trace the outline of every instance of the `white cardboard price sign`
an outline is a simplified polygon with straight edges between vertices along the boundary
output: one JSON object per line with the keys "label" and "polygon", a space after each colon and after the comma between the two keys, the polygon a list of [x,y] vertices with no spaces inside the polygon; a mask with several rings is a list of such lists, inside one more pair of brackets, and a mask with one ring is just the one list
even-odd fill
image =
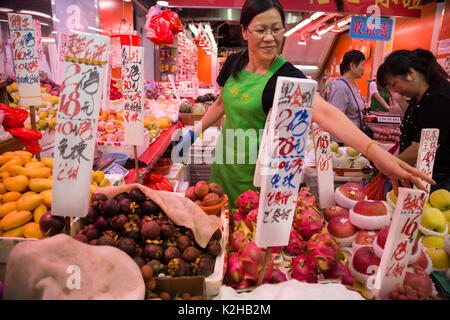
{"label": "white cardboard price sign", "polygon": [[334,177],[330,145],[330,135],[318,126],[317,124],[313,123],[312,126],[315,154],[315,159],[317,171],[318,186],[319,206],[323,209],[335,204],[334,195]]}
{"label": "white cardboard price sign", "polygon": [[42,39],[41,32],[41,24],[39,20],[34,20],[34,24],[36,41],[36,47],[38,62],[39,70],[44,70],[43,65],[43,60],[42,62],[43,54],[42,44],[41,37]]}
{"label": "white cardboard price sign", "polygon": [[39,69],[36,45],[36,40],[34,28],[34,23],[31,15],[15,14],[8,13],[9,28],[10,30],[13,55],[14,65],[20,98],[20,106],[30,106],[41,105],[42,101],[40,88]]}
{"label": "white cardboard price sign", "polygon": [[144,118],[143,114],[144,110],[144,85],[143,72],[144,64],[143,60],[144,54],[144,47],[126,46],[122,46],[122,87],[124,103],[124,142],[127,144],[139,146],[144,145]]}
{"label": "white cardboard price sign", "polygon": [[65,56],[66,46],[68,37],[68,33],[63,32],[59,35],[58,56],[57,68],[56,83],[61,84],[63,76],[64,70]]}
{"label": "white cardboard price sign", "polygon": [[[432,176],[436,152],[438,144],[439,133],[439,129],[422,129],[421,136],[416,165],[416,168],[426,175],[431,178]],[[421,181],[430,193],[430,185],[424,181]]]}
{"label": "white cardboard price sign", "polygon": [[87,213],[89,204],[91,177],[101,98],[102,88],[108,56],[108,50],[110,38],[81,32],[70,31],[68,36],[64,68],[63,80],[61,86],[60,105],[58,115],[55,139],[52,197],[52,215],[61,216],[84,217]]}
{"label": "white cardboard price sign", "polygon": [[391,222],[388,235],[383,252],[379,268],[375,278],[375,282],[374,293],[383,298],[387,297],[391,291],[395,290],[397,283],[403,284],[406,271],[414,243],[416,239],[421,216],[427,198],[425,192],[417,189],[399,188],[399,194],[392,221]]}
{"label": "white cardboard price sign", "polygon": [[267,120],[263,136],[264,142],[258,156],[258,165],[254,175],[261,175],[260,179],[255,177],[254,182],[260,183],[261,187],[255,241],[258,247],[284,246],[288,244],[290,232],[295,210],[300,182],[300,173],[302,169],[305,149],[308,138],[312,114],[312,108],[317,84],[314,80],[278,77],[270,120]]}

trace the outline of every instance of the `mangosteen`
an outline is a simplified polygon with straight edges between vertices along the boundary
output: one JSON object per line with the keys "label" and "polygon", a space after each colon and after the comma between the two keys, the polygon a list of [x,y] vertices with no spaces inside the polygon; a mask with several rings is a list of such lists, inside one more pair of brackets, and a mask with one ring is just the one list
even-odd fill
{"label": "mangosteen", "polygon": [[211,240],[213,241],[210,241],[207,247],[207,253],[209,254],[213,257],[217,257],[220,253],[222,249],[220,245],[219,241],[215,240]]}
{"label": "mangosteen", "polygon": [[168,263],[167,267],[167,271],[171,276],[175,277],[179,277],[184,276],[190,272],[190,268],[189,264],[179,257],[172,259]]}
{"label": "mangosteen", "polygon": [[102,204],[108,199],[105,194],[99,193],[94,193],[91,198],[91,202],[92,206],[98,209],[101,208]]}
{"label": "mangosteen", "polygon": [[198,258],[200,257],[201,251],[195,247],[194,246],[190,246],[183,251],[182,258],[187,262],[193,262]]}
{"label": "mangosteen", "polygon": [[160,246],[153,244],[147,244],[144,249],[144,253],[145,257],[151,260],[152,259],[161,259],[163,256],[163,250]]}
{"label": "mangosteen", "polygon": [[140,189],[136,188],[135,188],[130,191],[129,191],[128,195],[130,200],[138,204],[140,204],[146,200],[146,196],[145,195]]}
{"label": "mangosteen", "polygon": [[182,252],[188,247],[192,245],[192,241],[191,240],[188,236],[184,235],[182,235],[178,237],[177,242],[177,246]]}
{"label": "mangosteen", "polygon": [[118,215],[113,217],[111,220],[110,224],[113,229],[119,231],[119,232],[123,229],[124,225],[128,222],[128,218],[124,214],[120,214]]}
{"label": "mangosteen", "polygon": [[49,210],[48,212],[43,215],[42,216],[39,221],[39,226],[42,233],[47,237],[49,237],[53,236],[62,232],[65,224],[65,221],[63,217],[59,216],[53,216]]}
{"label": "mangosteen", "polygon": [[137,242],[138,241],[140,236],[140,232],[138,227],[137,224],[131,221],[125,224],[123,230],[123,234],[127,237],[131,238]]}
{"label": "mangosteen", "polygon": [[109,225],[108,222],[103,216],[100,216],[96,219],[95,223],[95,227],[101,232],[105,231],[109,229]]}
{"label": "mangosteen", "polygon": [[170,247],[176,247],[177,243],[176,245],[176,240],[173,236],[172,238],[167,239],[163,241],[162,245],[164,250],[165,250]]}
{"label": "mangosteen", "polygon": [[129,193],[123,192],[119,194],[114,197],[115,200],[119,202],[123,199],[127,199],[129,197],[128,194]]}
{"label": "mangosteen", "polygon": [[128,214],[127,217],[128,217],[128,221],[136,223],[138,225],[140,225],[141,221],[141,219],[137,214],[133,213],[132,214]]}
{"label": "mangosteen", "polygon": [[143,216],[143,212],[144,212],[142,208],[141,209],[140,205],[136,205],[136,207],[134,209],[134,214],[138,216],[139,217]]}
{"label": "mangosteen", "polygon": [[146,223],[142,226],[141,231],[141,235],[144,241],[149,240],[147,239],[153,240],[160,236],[160,228],[157,222],[153,221]]}
{"label": "mangosteen", "polygon": [[130,200],[131,199],[125,198],[119,201],[119,203],[120,209],[122,213],[127,215],[133,213],[133,208],[134,210],[135,203]]}
{"label": "mangosteen", "polygon": [[152,267],[154,275],[157,275],[164,270],[164,266],[160,261],[156,259],[153,259],[148,262],[148,265]]}
{"label": "mangosteen", "polygon": [[140,268],[141,268],[145,265],[145,261],[142,257],[136,256],[134,257],[133,258],[133,259],[137,264],[139,267]]}
{"label": "mangosteen", "polygon": [[175,247],[170,247],[166,249],[164,253],[164,260],[166,263],[175,258],[181,256],[181,253],[179,249]]}
{"label": "mangosteen", "polygon": [[88,244],[93,245],[97,245],[97,241],[99,240],[96,239],[94,239],[88,242],[90,243]]}
{"label": "mangosteen", "polygon": [[130,238],[122,238],[124,239],[120,240],[118,247],[122,250],[128,254],[132,257],[135,255],[136,249],[136,245],[134,240]]}
{"label": "mangosteen", "polygon": [[98,210],[92,206],[90,206],[88,210],[88,212],[86,216],[80,219],[81,225],[84,226],[94,223],[95,223],[96,219],[100,216],[100,214]]}
{"label": "mangosteen", "polygon": [[99,231],[95,227],[94,225],[88,225],[86,228],[88,229],[85,232],[85,234],[89,242],[90,241],[96,239],[98,239],[100,235]]}
{"label": "mangosteen", "polygon": [[114,239],[111,237],[107,235],[103,235],[98,238],[97,245],[106,245],[113,246],[114,244]]}
{"label": "mangosteen", "polygon": [[153,220],[154,219],[149,216],[143,216],[139,224],[139,227],[142,228],[142,226],[146,223],[153,221]]}
{"label": "mangosteen", "polygon": [[157,216],[161,211],[161,209],[158,204],[156,204],[153,200],[149,199],[144,201],[141,206],[144,215]]}
{"label": "mangosteen", "polygon": [[136,246],[136,251],[135,256],[143,257],[144,255],[144,250],[141,245],[137,243]]}
{"label": "mangosteen", "polygon": [[219,230],[218,228],[214,234],[213,233],[212,239],[220,241],[222,237],[222,233],[220,227]]}
{"label": "mangosteen", "polygon": [[204,276],[206,277],[213,273],[215,264],[215,259],[207,255],[199,259],[198,264],[196,260],[196,262],[194,268],[194,273],[197,275]]}
{"label": "mangosteen", "polygon": [[105,201],[104,201],[102,205],[101,206],[101,211],[102,215],[106,218],[111,218],[119,213],[120,209],[119,203],[114,199],[109,199]]}
{"label": "mangosteen", "polygon": [[112,230],[108,230],[104,232],[103,231],[103,235],[105,235],[109,236],[115,241],[116,241],[119,235],[116,231]]}
{"label": "mangosteen", "polygon": [[73,238],[79,241],[84,243],[88,243],[88,237],[87,239],[86,235],[80,233],[75,235],[74,234]]}
{"label": "mangosteen", "polygon": [[174,236],[175,232],[175,226],[174,228],[173,224],[169,224],[165,223],[160,226],[160,235],[162,239],[168,239]]}

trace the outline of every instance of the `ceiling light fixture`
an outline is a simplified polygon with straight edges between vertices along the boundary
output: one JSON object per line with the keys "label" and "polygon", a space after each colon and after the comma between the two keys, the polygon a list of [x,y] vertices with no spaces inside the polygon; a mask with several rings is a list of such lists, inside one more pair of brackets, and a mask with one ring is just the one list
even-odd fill
{"label": "ceiling light fixture", "polygon": [[[190,23],[189,25],[189,29],[191,30],[195,37],[197,37],[199,33],[197,28],[194,24]],[[195,39],[194,40],[195,42]]]}
{"label": "ceiling light fixture", "polygon": [[17,13],[24,14],[28,14],[42,17],[50,19],[53,18],[49,15],[41,12],[30,10],[21,10]]}
{"label": "ceiling light fixture", "polygon": [[313,40],[321,40],[321,37],[317,30],[316,30],[311,37]]}
{"label": "ceiling light fixture", "polygon": [[318,69],[318,66],[314,65],[294,65],[296,68],[301,70],[308,71],[313,71]]}
{"label": "ceiling light fixture", "polygon": [[88,29],[99,32],[104,32],[104,30],[103,29],[99,29],[94,27],[88,26]]}
{"label": "ceiling light fixture", "polygon": [[15,10],[8,8],[0,7],[0,12],[11,12]]}
{"label": "ceiling light fixture", "polygon": [[168,1],[157,1],[157,4],[164,7],[168,7],[169,5]]}
{"label": "ceiling light fixture", "polygon": [[307,25],[311,22],[315,20],[324,14],[324,12],[316,12],[308,18],[302,21],[294,27],[292,28],[283,35],[286,37],[287,37],[291,35],[295,32],[299,30]]}
{"label": "ceiling light fixture", "polygon": [[329,32],[336,33],[342,33],[343,31],[339,25],[338,24],[336,19],[335,17],[335,22],[333,26],[329,31]]}
{"label": "ceiling light fixture", "polygon": [[299,42],[298,40],[298,44],[300,45],[304,45],[303,46],[307,44],[306,41],[302,35]]}

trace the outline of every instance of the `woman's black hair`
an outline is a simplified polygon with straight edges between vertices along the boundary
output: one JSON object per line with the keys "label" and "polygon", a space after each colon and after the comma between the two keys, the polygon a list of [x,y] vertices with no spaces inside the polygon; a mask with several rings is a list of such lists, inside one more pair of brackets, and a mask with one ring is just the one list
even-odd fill
{"label": "woman's black hair", "polygon": [[388,76],[406,76],[411,68],[423,75],[426,82],[430,85],[440,84],[449,81],[449,76],[448,74],[437,61],[435,56],[430,51],[422,49],[417,49],[413,50],[398,50],[393,52],[385,59],[384,64],[383,80],[385,81]]}
{"label": "woman's black hair", "polygon": [[[283,8],[278,0],[247,0],[244,4],[241,11],[240,23],[245,30],[256,15],[257,15],[273,8],[277,9],[280,14],[282,20],[283,28],[285,25],[285,17]],[[237,79],[238,77],[238,73],[248,64],[249,60],[249,56],[248,49],[245,49],[235,61],[233,65],[232,72],[233,77]]]}
{"label": "woman's black hair", "polygon": [[377,71],[376,78],[377,81],[379,86],[382,87],[386,87],[387,83],[385,81],[385,66],[383,62],[379,67]]}
{"label": "woman's black hair", "polygon": [[360,62],[365,60],[366,58],[362,52],[358,50],[353,50],[346,52],[343,57],[342,61],[340,65],[340,71],[341,75],[343,75],[350,70],[350,66],[352,62],[355,65],[359,65]]}

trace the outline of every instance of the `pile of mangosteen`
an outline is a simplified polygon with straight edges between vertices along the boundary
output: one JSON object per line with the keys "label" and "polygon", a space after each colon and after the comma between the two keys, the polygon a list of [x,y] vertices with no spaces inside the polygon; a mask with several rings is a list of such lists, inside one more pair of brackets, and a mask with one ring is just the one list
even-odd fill
{"label": "pile of mangosteen", "polygon": [[[91,203],[87,216],[81,219],[81,230],[74,236],[77,240],[94,245],[107,245],[114,246],[122,250],[132,257],[142,270],[147,270],[146,283],[147,287],[150,291],[155,283],[153,276],[157,276],[161,273],[175,277],[198,275],[208,277],[214,270],[215,260],[222,250],[220,243],[222,234],[220,228],[214,233],[206,248],[201,248],[195,241],[193,232],[185,227],[175,225],[155,202],[150,199],[139,189],[135,188],[126,193],[122,193],[108,199],[106,195],[99,193],[92,194]],[[147,276],[149,268],[143,266],[151,267],[152,277]]]}

